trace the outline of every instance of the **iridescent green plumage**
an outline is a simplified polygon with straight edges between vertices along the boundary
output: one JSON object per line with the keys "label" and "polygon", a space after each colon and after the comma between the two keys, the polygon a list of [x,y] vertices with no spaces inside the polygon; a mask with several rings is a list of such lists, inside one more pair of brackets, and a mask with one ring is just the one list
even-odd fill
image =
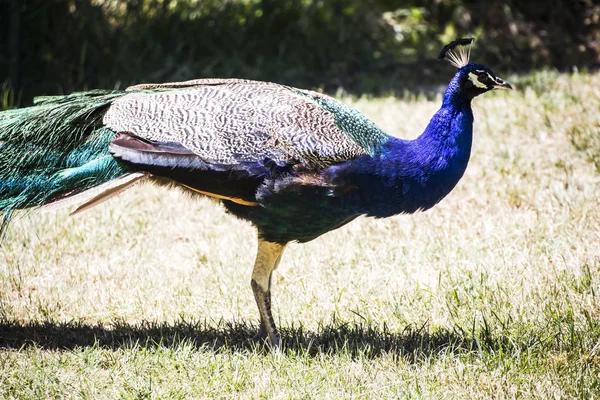
{"label": "iridescent green plumage", "polygon": [[389,139],[389,136],[383,131],[372,121],[367,118],[358,111],[339,101],[319,93],[299,90],[295,90],[295,93],[309,98],[332,115],[338,128],[343,131],[346,135],[358,144],[370,155],[375,154],[376,150]]}
{"label": "iridescent green plumage", "polygon": [[0,114],[0,198],[0,212],[3,217],[0,232],[5,228],[15,210],[42,205],[55,200],[81,192],[124,175],[128,172],[115,161],[108,151],[108,145],[114,136],[114,132],[102,126],[102,111],[115,98],[122,95],[122,91],[103,91],[99,90],[63,96],[38,98],[33,107],[7,111]]}

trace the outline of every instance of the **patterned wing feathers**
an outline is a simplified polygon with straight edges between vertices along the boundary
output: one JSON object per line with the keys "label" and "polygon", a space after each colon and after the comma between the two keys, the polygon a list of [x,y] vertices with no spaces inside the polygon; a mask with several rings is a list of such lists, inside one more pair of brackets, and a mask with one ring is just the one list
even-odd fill
{"label": "patterned wing feathers", "polygon": [[140,84],[128,87],[126,91],[150,90],[182,88],[200,86],[210,86],[242,83],[257,84],[267,84],[266,82],[262,82],[240,79],[230,79],[210,78],[208,79],[197,79],[180,82],[162,83],[152,83]]}
{"label": "patterned wing feathers", "polygon": [[[337,126],[335,116],[304,93],[277,84],[253,81],[210,79],[160,85],[140,85],[130,88],[132,92],[114,101],[104,117],[103,123],[116,132],[126,132],[151,142],[177,142],[207,162],[225,165],[235,165],[241,162],[271,160],[279,165],[297,164],[326,165],[351,159],[366,153],[364,148]],[[309,92],[327,99],[332,98]],[[155,91],[146,91],[149,89],[166,89]]]}

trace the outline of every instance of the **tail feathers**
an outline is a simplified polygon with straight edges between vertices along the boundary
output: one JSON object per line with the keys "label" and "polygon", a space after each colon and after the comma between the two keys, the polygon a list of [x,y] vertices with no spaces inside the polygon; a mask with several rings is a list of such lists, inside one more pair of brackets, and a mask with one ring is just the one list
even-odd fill
{"label": "tail feathers", "polygon": [[77,205],[76,209],[69,215],[76,215],[116,196],[126,190],[139,183],[148,176],[142,172],[136,172],[125,175],[120,178],[104,183],[98,186],[77,194],[43,205],[38,208],[39,211],[53,211],[62,208]]}
{"label": "tail feathers", "polygon": [[93,207],[118,195],[127,189],[142,181],[147,175],[143,173],[133,173],[114,181],[108,182],[101,186],[101,192],[77,207],[70,215],[76,215]]}
{"label": "tail feathers", "polygon": [[37,99],[34,106],[0,113],[0,215],[2,219],[0,226],[0,234],[4,231],[15,210],[41,206],[73,196],[100,185],[125,176],[130,173],[109,154],[108,147],[115,133],[102,125],[102,117],[107,106],[125,92],[93,91],[64,96],[48,97]]}

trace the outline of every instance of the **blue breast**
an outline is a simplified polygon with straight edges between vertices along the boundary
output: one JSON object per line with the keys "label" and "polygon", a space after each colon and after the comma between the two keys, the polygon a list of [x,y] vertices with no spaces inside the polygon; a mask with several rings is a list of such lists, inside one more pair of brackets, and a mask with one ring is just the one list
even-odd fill
{"label": "blue breast", "polygon": [[372,157],[364,156],[341,165],[332,166],[325,172],[330,180],[338,184],[345,182],[357,186],[361,195],[360,213],[375,217],[386,217],[402,213],[410,213],[431,208],[447,195],[456,185],[464,173],[470,156],[472,140],[472,129],[473,117],[469,103],[459,107],[445,104],[432,119],[424,133],[415,140],[407,140],[392,138]]}

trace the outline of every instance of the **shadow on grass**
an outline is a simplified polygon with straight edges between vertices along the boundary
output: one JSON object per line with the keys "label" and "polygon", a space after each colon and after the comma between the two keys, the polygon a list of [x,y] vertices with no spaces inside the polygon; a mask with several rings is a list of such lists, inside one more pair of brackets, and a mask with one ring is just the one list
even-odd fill
{"label": "shadow on grass", "polygon": [[[30,347],[57,350],[96,346],[108,349],[140,347],[149,348],[171,348],[184,344],[191,345],[200,350],[217,351],[256,351],[257,345],[249,339],[257,329],[245,323],[222,322],[216,326],[203,322],[189,322],[183,321],[172,324],[147,322],[134,325],[122,322],[115,323],[109,327],[79,323],[57,323],[51,322],[29,323],[1,321],[0,326],[0,349],[20,349]],[[482,332],[473,337],[464,332],[451,331],[444,328],[430,330],[426,324],[420,327],[409,326],[401,332],[391,332],[385,327],[357,324],[334,323],[320,327],[317,332],[294,327],[282,328],[281,333],[284,350],[311,356],[341,353],[356,357],[375,358],[391,354],[414,362],[445,353],[461,353],[485,350],[492,351],[505,345],[502,340],[494,339]]]}

